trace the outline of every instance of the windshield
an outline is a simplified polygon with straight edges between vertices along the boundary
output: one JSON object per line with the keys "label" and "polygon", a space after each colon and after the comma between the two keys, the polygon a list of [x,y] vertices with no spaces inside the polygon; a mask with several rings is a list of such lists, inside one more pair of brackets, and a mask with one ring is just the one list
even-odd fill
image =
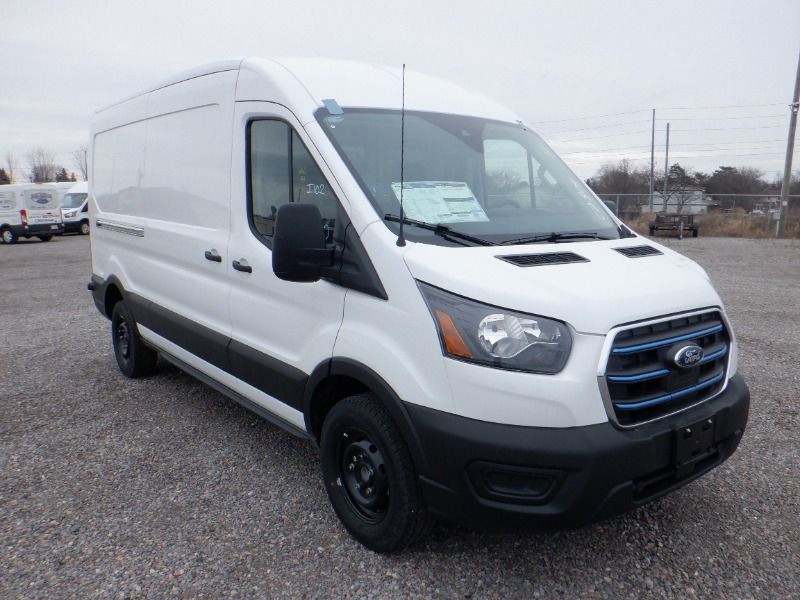
{"label": "windshield", "polygon": [[61,206],[63,208],[76,208],[80,207],[83,203],[87,196],[87,193],[69,193],[64,196]]}
{"label": "windshield", "polygon": [[[497,243],[554,233],[586,233],[602,238],[619,238],[619,232],[616,224],[589,190],[537,135],[522,125],[448,114],[405,112],[403,207],[405,217],[428,223],[446,224],[449,228]],[[398,110],[344,109],[344,115],[330,115],[322,108],[317,114],[319,121],[380,215],[399,215],[401,114]],[[453,243],[433,232],[416,227],[405,227],[406,238],[436,244]],[[398,222],[385,223],[397,232]]]}

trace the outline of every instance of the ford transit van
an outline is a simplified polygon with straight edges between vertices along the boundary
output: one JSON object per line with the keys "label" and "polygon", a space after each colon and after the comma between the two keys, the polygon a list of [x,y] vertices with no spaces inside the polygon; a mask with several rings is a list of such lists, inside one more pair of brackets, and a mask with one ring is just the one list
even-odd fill
{"label": "ford transit van", "polygon": [[88,215],[88,182],[80,182],[72,185],[62,198],[60,207],[64,225],[64,233],[79,233],[82,235],[88,235],[90,231]]}
{"label": "ford transit van", "polygon": [[63,228],[63,222],[58,206],[59,199],[58,190],[53,184],[45,183],[41,184],[27,183],[0,186],[0,238],[6,244],[14,243],[20,238],[27,238],[36,237],[43,241],[50,241],[54,235],[62,234]]}
{"label": "ford transit van", "polygon": [[451,83],[410,71],[404,77],[399,69],[329,60],[247,59],[208,65],[183,73],[96,113],[91,131],[89,216],[93,234],[91,290],[96,307],[110,320],[113,349],[120,371],[132,379],[154,373],[158,355],[278,425],[319,446],[322,480],[336,514],[353,537],[375,551],[396,551],[421,538],[437,517],[484,527],[573,528],[633,509],[685,485],[725,461],[737,448],[748,418],[749,392],[737,370],[737,341],[722,303],[707,274],[695,262],[628,229],[518,116],[503,106]]}

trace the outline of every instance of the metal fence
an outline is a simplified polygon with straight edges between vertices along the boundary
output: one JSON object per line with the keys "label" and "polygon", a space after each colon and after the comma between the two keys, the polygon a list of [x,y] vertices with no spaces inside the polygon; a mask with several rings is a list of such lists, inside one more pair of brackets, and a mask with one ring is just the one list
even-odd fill
{"label": "metal fence", "polygon": [[[786,206],[781,206],[780,196],[759,194],[719,194],[684,197],[673,195],[665,198],[658,194],[653,196],[652,211],[649,194],[613,194],[597,194],[622,220],[642,233],[647,233],[647,225],[658,213],[694,215],[694,221],[699,224],[701,234],[740,237],[789,237],[800,238],[800,195],[790,195]],[[783,212],[783,221],[779,220]]]}

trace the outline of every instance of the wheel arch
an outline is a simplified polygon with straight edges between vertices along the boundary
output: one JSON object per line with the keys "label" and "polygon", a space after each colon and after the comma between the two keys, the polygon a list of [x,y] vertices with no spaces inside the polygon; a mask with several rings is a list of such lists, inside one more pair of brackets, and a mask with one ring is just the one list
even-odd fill
{"label": "wheel arch", "polygon": [[114,305],[119,301],[125,299],[125,291],[124,287],[117,277],[111,275],[104,281],[99,295],[102,300],[102,311],[105,316],[110,319],[112,314]]}
{"label": "wheel arch", "polygon": [[423,474],[427,472],[427,462],[419,439],[410,416],[402,400],[386,381],[375,371],[360,362],[345,358],[335,357],[318,365],[311,374],[306,385],[303,402],[303,409],[307,431],[315,442],[319,443],[324,419],[334,405],[346,397],[365,392],[370,392],[386,410],[400,430],[418,473]]}

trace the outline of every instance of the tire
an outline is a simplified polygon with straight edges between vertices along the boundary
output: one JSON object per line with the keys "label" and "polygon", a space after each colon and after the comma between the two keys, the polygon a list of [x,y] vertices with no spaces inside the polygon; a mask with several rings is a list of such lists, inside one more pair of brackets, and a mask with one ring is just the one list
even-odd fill
{"label": "tire", "polygon": [[79,229],[79,233],[82,235],[89,235],[90,231],[90,226],[88,221],[81,221]]}
{"label": "tire", "polygon": [[17,241],[17,237],[12,230],[8,228],[4,228],[0,233],[0,237],[5,244],[12,244]]}
{"label": "tire", "polygon": [[116,360],[120,371],[128,378],[139,378],[152,374],[156,371],[157,353],[143,344],[134,320],[124,301],[120,300],[114,305],[111,321],[112,343]]}
{"label": "tire", "polygon": [[323,423],[320,448],[321,452],[323,480],[330,500],[337,515],[351,535],[362,544],[375,552],[386,553],[399,551],[422,538],[433,526],[434,518],[427,510],[419,487],[417,474],[399,430],[387,412],[370,393],[343,399],[333,407]]}
{"label": "tire", "polygon": [[51,234],[46,235],[36,236],[43,242],[48,242],[52,240],[53,239],[53,235]]}
{"label": "tire", "polygon": [[692,237],[697,238],[699,234],[699,230],[697,229],[693,229],[692,233]]}

